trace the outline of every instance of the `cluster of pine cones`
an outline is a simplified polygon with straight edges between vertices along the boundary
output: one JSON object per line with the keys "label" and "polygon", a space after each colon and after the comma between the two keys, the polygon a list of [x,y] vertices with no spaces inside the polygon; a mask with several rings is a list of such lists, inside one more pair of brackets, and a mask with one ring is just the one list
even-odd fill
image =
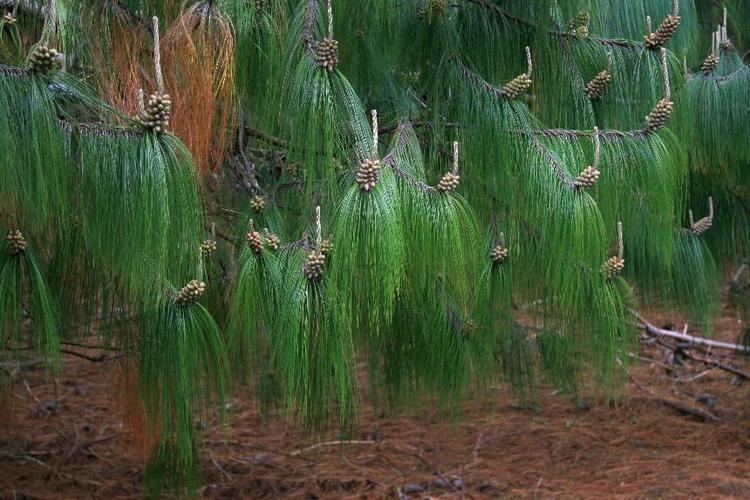
{"label": "cluster of pine cones", "polygon": [[600,99],[606,90],[611,78],[611,76],[608,70],[602,70],[586,85],[586,92],[591,100],[596,100]]}
{"label": "cluster of pine cones", "polygon": [[380,162],[377,158],[368,158],[363,161],[356,175],[356,180],[359,184],[361,189],[366,192],[370,192],[375,186],[379,178]]}
{"label": "cluster of pine cones", "polygon": [[304,263],[303,268],[306,277],[312,281],[317,281],[322,277],[325,265],[326,256],[322,251],[314,250],[309,253]]}
{"label": "cluster of pine cones", "polygon": [[502,264],[507,258],[509,254],[509,249],[502,244],[498,244],[492,249],[490,253],[490,257],[493,262],[498,264]]}
{"label": "cluster of pine cones", "polygon": [[713,72],[718,66],[720,58],[717,54],[711,54],[702,62],[701,69],[703,72],[708,73]]}
{"label": "cluster of pine cones", "polygon": [[148,101],[145,105],[145,109],[141,117],[141,121],[147,128],[152,129],[158,133],[165,132],[169,124],[172,104],[171,97],[167,94],[151,94]]}
{"label": "cluster of pine cones", "polygon": [[315,56],[317,65],[325,68],[329,71],[333,71],[338,64],[339,60],[338,51],[338,43],[335,39],[326,37],[315,45]]}
{"label": "cluster of pine cones", "polygon": [[646,128],[650,131],[655,131],[663,127],[671,115],[673,110],[673,102],[666,99],[661,99],[656,105],[646,118]]}
{"label": "cluster of pine cones", "polygon": [[217,242],[214,240],[204,240],[200,246],[200,250],[203,257],[208,257],[212,255],[216,252],[217,248]]}
{"label": "cluster of pine cones", "polygon": [[532,81],[526,73],[523,73],[512,80],[502,87],[501,94],[508,99],[515,99],[527,90],[531,86]]}
{"label": "cluster of pine cones", "polygon": [[442,192],[451,192],[455,190],[459,186],[460,176],[451,172],[447,172],[441,179],[438,184],[437,189]]}
{"label": "cluster of pine cones", "polygon": [[625,266],[625,260],[617,256],[612,256],[603,264],[602,268],[602,272],[607,279],[611,280],[616,278],[620,276]]}
{"label": "cluster of pine cones", "polygon": [[270,248],[274,251],[279,249],[280,243],[280,238],[266,228],[264,230],[264,234],[266,242]]}
{"label": "cluster of pine cones", "polygon": [[264,246],[264,239],[261,233],[257,231],[250,231],[247,235],[248,244],[254,252],[259,253],[263,250]]}
{"label": "cluster of pine cones", "polygon": [[2,22],[9,26],[10,26],[14,25],[17,21],[17,20],[13,15],[11,12],[6,12],[2,14]]}
{"label": "cluster of pine cones", "polygon": [[695,222],[691,227],[692,234],[699,235],[705,232],[712,227],[712,218],[708,217],[705,217]]}
{"label": "cluster of pine cones", "polygon": [[16,229],[8,232],[6,236],[6,240],[10,253],[14,255],[24,252],[27,246],[27,242],[24,237],[20,230]]}
{"label": "cluster of pine cones", "polygon": [[321,242],[320,249],[321,253],[325,256],[328,256],[332,253],[334,246],[330,235],[329,237]]}
{"label": "cluster of pine cones", "polygon": [[588,166],[583,170],[581,171],[575,180],[574,184],[576,188],[590,188],[594,186],[598,180],[601,174],[597,169],[592,166]]}
{"label": "cluster of pine cones", "polygon": [[588,11],[580,11],[576,16],[568,21],[568,28],[569,32],[575,35],[583,36],[587,36],[589,33],[589,29],[590,15]]}
{"label": "cluster of pine cones", "polygon": [[681,17],[679,16],[668,15],[654,33],[644,36],[644,41],[647,48],[654,49],[665,47],[668,42],[669,42],[676,32],[681,22]]}
{"label": "cluster of pine cones", "polygon": [[174,299],[175,303],[182,306],[188,306],[196,303],[205,292],[206,288],[206,284],[204,282],[196,280],[192,280],[177,292]]}
{"label": "cluster of pine cones", "polygon": [[258,195],[254,195],[250,201],[250,205],[253,211],[260,212],[264,210],[265,206],[265,197]]}
{"label": "cluster of pine cones", "polygon": [[29,58],[28,71],[34,73],[47,73],[57,68],[61,67],[62,53],[53,48],[49,48],[46,44],[42,44],[35,47],[31,53]]}

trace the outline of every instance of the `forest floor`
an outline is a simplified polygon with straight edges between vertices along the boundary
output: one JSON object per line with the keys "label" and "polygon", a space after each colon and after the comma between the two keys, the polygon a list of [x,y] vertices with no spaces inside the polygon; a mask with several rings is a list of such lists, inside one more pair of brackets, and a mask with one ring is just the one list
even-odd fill
{"label": "forest floor", "polygon": [[[683,366],[673,364],[669,351],[654,344],[642,346],[639,360],[633,361],[625,400],[611,407],[592,398],[580,405],[542,385],[533,404],[520,405],[499,387],[494,398],[462,404],[458,418],[443,418],[436,409],[424,409],[407,416],[378,416],[365,404],[358,432],[348,444],[326,443],[300,433],[277,417],[265,422],[251,395],[230,399],[227,429],[208,429],[201,452],[203,483],[198,496],[209,498],[552,498],[750,498],[750,380],[688,359]],[[10,416],[3,419],[0,435],[0,498],[142,498],[143,453],[137,437],[124,425],[113,395],[115,366],[68,356],[58,388],[39,371],[28,370],[14,383]],[[741,326],[729,312],[717,323],[715,337],[735,342]],[[750,363],[740,358],[723,358],[743,371],[750,371]],[[717,354],[690,350],[694,354],[710,357]],[[665,319],[654,312],[652,318],[656,324]]]}

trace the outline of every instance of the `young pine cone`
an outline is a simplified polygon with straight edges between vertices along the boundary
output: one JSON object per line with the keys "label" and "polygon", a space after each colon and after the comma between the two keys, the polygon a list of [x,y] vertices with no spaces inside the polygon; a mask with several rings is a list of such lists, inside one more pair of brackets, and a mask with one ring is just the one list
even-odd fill
{"label": "young pine cone", "polygon": [[61,67],[62,53],[53,48],[49,48],[45,43],[34,48],[29,58],[28,72],[44,74]]}
{"label": "young pine cone", "polygon": [[607,279],[611,280],[616,278],[621,275],[622,271],[624,270],[625,262],[624,260],[617,256],[612,256],[603,264],[602,268],[602,272]]}
{"label": "young pine cone", "polygon": [[330,236],[326,239],[322,241],[320,246],[320,250],[323,255],[328,256],[332,253],[334,246],[334,245]]}
{"label": "young pine cone", "polygon": [[10,12],[6,12],[2,17],[2,23],[3,21],[6,25],[10,26],[14,25],[17,21],[17,19]]}
{"label": "young pine cone", "polygon": [[141,116],[141,121],[145,127],[153,130],[158,133],[165,132],[169,124],[172,104],[171,97],[167,94],[151,94],[148,101],[145,105],[145,109]]}
{"label": "young pine cone", "polygon": [[502,264],[507,258],[509,254],[509,249],[501,244],[498,244],[491,250],[490,255],[491,260],[495,263]]}
{"label": "young pine cone", "polygon": [[322,277],[325,264],[325,255],[321,252],[313,250],[307,257],[303,267],[304,272],[307,278],[312,281],[317,281]]}
{"label": "young pine cone", "polygon": [[264,230],[264,234],[266,242],[271,249],[275,251],[279,249],[280,243],[280,239],[276,234],[272,233],[266,228]]}
{"label": "young pine cone", "polygon": [[260,212],[264,210],[265,206],[265,197],[258,195],[254,195],[250,201],[250,205],[253,211]]}
{"label": "young pine cone", "polygon": [[654,33],[647,34],[644,38],[645,46],[651,49],[655,49],[663,47],[671,40],[680,24],[681,17],[679,16],[668,15]]}
{"label": "young pine cone", "polygon": [[711,54],[704,60],[701,66],[701,70],[705,72],[705,73],[709,73],[715,71],[718,66],[719,62],[719,56],[715,54]]}
{"label": "young pine cone", "polygon": [[594,186],[598,180],[601,174],[597,169],[592,166],[588,166],[583,170],[581,171],[577,177],[574,182],[575,187],[580,188],[590,188]]}
{"label": "young pine cone", "polygon": [[611,78],[611,76],[608,70],[602,70],[586,85],[586,92],[591,100],[596,100],[600,99],[606,90]]}
{"label": "young pine cone", "polygon": [[437,189],[442,192],[452,192],[459,186],[460,176],[451,172],[447,172],[441,179],[438,184]]}
{"label": "young pine cone", "polygon": [[24,237],[20,230],[16,229],[8,232],[6,236],[6,240],[10,253],[14,255],[24,252],[27,246],[27,242]]}
{"label": "young pine cone", "polygon": [[375,186],[378,180],[380,167],[380,161],[377,159],[370,159],[368,158],[363,161],[356,175],[356,180],[359,184],[361,189],[366,192],[370,192]]}
{"label": "young pine cone", "polygon": [[264,244],[264,240],[262,235],[257,231],[252,231],[247,234],[247,239],[249,247],[255,252],[259,253],[263,250]]}
{"label": "young pine cone", "polygon": [[530,87],[532,81],[525,72],[512,80],[502,87],[501,94],[508,99],[516,99]]}
{"label": "young pine cone", "polygon": [[206,284],[204,282],[196,280],[192,280],[176,293],[174,300],[175,303],[182,306],[188,306],[196,303],[205,292],[206,288]]}
{"label": "young pine cone", "polygon": [[208,257],[212,255],[216,252],[217,248],[217,242],[214,240],[204,240],[200,246],[200,250],[203,257]]}
{"label": "young pine cone", "polygon": [[650,131],[655,131],[663,127],[671,115],[673,108],[673,102],[666,99],[661,99],[646,118],[646,128]]}
{"label": "young pine cone", "polygon": [[335,39],[329,38],[325,38],[315,44],[315,52],[316,62],[318,66],[326,68],[329,71],[333,71],[338,64],[339,60],[338,51],[338,43]]}
{"label": "young pine cone", "polygon": [[692,234],[699,235],[705,232],[712,227],[712,218],[708,217],[704,217],[693,224],[691,228]]}
{"label": "young pine cone", "polygon": [[589,30],[588,26],[590,21],[590,15],[588,11],[580,11],[575,17],[569,20],[568,25],[568,29],[570,33],[581,36],[586,36],[589,34]]}

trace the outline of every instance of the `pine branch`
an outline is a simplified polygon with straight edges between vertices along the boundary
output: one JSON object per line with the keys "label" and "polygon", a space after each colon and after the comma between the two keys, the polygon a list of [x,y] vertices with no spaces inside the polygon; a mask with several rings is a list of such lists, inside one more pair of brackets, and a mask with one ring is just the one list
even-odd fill
{"label": "pine branch", "polygon": [[563,185],[572,190],[576,190],[575,183],[575,179],[568,175],[562,165],[556,157],[538,140],[536,136],[532,136],[530,140],[545,160],[547,160],[555,174]]}

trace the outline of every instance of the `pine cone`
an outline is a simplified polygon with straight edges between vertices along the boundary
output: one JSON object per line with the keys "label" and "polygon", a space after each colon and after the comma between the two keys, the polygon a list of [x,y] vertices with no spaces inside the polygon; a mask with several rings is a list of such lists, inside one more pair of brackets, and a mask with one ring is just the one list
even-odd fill
{"label": "pine cone", "polygon": [[172,104],[171,97],[167,94],[151,94],[148,101],[145,105],[145,109],[141,116],[141,121],[145,127],[153,130],[158,133],[165,132],[169,124]]}
{"label": "pine cone", "polygon": [[317,281],[322,277],[325,264],[325,255],[321,252],[313,250],[307,257],[303,267],[304,272],[307,278],[312,281]]}
{"label": "pine cone", "polygon": [[625,260],[617,256],[612,256],[603,264],[602,269],[602,273],[610,280],[614,279],[620,276],[625,266]]}
{"label": "pine cone", "polygon": [[24,237],[20,230],[16,229],[8,232],[6,236],[6,240],[10,253],[14,255],[24,252],[27,246],[27,242]]}
{"label": "pine cone", "polygon": [[14,25],[17,21],[17,19],[9,12],[5,13],[4,13],[2,17],[2,21],[8,26],[10,26]]}
{"label": "pine cone", "polygon": [[196,303],[205,292],[206,286],[204,282],[196,280],[192,280],[176,293],[174,300],[175,303],[182,306],[188,306]]}
{"label": "pine cone", "polygon": [[200,246],[200,250],[203,257],[208,257],[212,255],[216,252],[217,248],[217,242],[214,240],[204,240]]}
{"label": "pine cone", "polygon": [[715,71],[718,66],[720,60],[719,56],[715,54],[711,54],[704,60],[701,66],[701,70],[705,72],[705,73],[709,73]]}
{"label": "pine cone", "polygon": [[378,180],[380,167],[380,161],[377,159],[370,159],[368,158],[363,161],[356,175],[356,179],[363,191],[370,192],[375,186]]}
{"label": "pine cone", "polygon": [[61,67],[62,54],[53,48],[49,48],[46,44],[35,46],[29,57],[28,72],[44,74]]}
{"label": "pine cone", "polygon": [[523,73],[512,80],[502,87],[501,94],[508,99],[515,99],[523,93],[530,87],[532,80],[524,73]]}
{"label": "pine cone", "polygon": [[333,71],[338,64],[339,60],[338,49],[338,43],[335,39],[329,38],[325,38],[315,44],[315,52],[316,62],[318,66],[326,68],[329,71]]}
{"label": "pine cone", "polygon": [[447,172],[441,179],[437,187],[438,190],[442,192],[452,192],[459,186],[460,176],[452,173],[453,172]]}
{"label": "pine cone", "polygon": [[646,128],[650,131],[655,131],[663,127],[671,115],[673,108],[673,102],[666,99],[661,99],[646,118]]}
{"label": "pine cone", "polygon": [[266,228],[264,230],[264,234],[266,242],[271,249],[275,251],[279,249],[280,243],[280,239],[276,234],[272,233]]}
{"label": "pine cone", "polygon": [[695,235],[699,235],[705,232],[712,227],[712,218],[708,217],[705,217],[695,222],[692,226],[691,230]]}
{"label": "pine cone", "polygon": [[589,30],[588,26],[590,21],[590,15],[588,11],[580,11],[576,16],[568,21],[568,29],[570,33],[581,36],[586,36],[589,34]]}
{"label": "pine cone", "polygon": [[253,211],[260,212],[264,210],[265,206],[265,197],[258,195],[254,195],[250,201],[250,205]]}
{"label": "pine cone", "polygon": [[600,99],[606,90],[611,78],[611,76],[608,70],[603,70],[596,75],[586,86],[586,92],[591,100],[596,100]]}
{"label": "pine cone", "polygon": [[328,256],[332,253],[334,246],[334,245],[330,236],[326,239],[322,241],[320,246],[320,250],[323,255]]}
{"label": "pine cone", "polygon": [[507,258],[509,254],[509,249],[501,244],[499,244],[494,247],[490,253],[491,260],[495,263],[502,264]]}
{"label": "pine cone", "polygon": [[247,239],[250,247],[254,252],[259,253],[263,250],[264,245],[264,241],[263,236],[258,231],[252,231],[247,234]]}
{"label": "pine cone", "polygon": [[580,188],[590,188],[594,186],[598,180],[601,174],[597,169],[592,166],[588,166],[583,170],[581,171],[577,177],[574,182],[575,187]]}
{"label": "pine cone", "polygon": [[679,16],[668,15],[654,33],[650,33],[644,37],[645,46],[651,49],[664,48],[674,35],[681,22],[681,17]]}

